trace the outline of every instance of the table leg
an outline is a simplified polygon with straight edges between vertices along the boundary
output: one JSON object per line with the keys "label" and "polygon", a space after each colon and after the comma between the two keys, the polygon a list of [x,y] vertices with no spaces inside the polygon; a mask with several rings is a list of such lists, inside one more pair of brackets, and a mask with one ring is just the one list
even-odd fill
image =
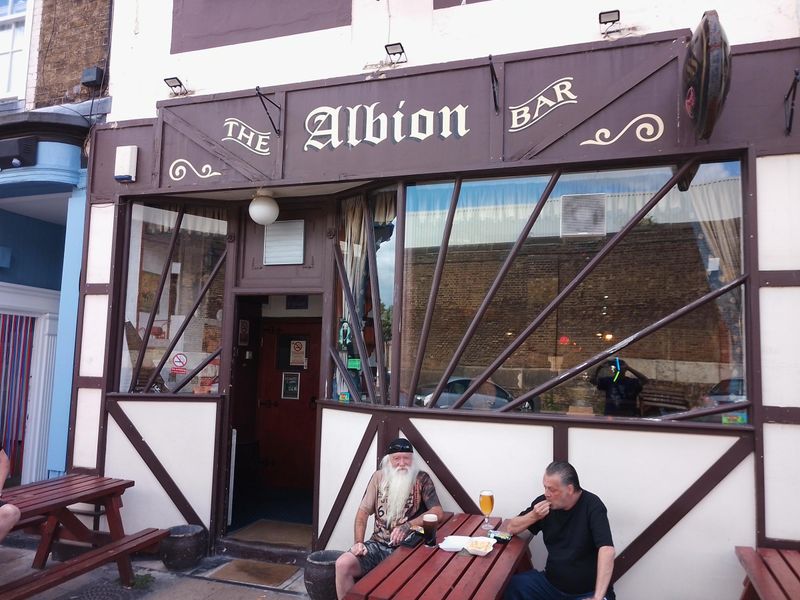
{"label": "table leg", "polygon": [[48,556],[50,553],[54,539],[55,533],[59,525],[59,519],[54,515],[49,515],[41,530],[41,537],[33,562],[33,568],[42,569],[45,567]]}
{"label": "table leg", "polygon": [[[110,533],[112,540],[122,539],[124,536],[124,529],[121,517],[120,510],[122,503],[121,495],[115,495],[104,500],[104,504]],[[126,587],[133,587],[134,579],[130,556],[126,554],[121,556],[116,560],[122,584]]]}

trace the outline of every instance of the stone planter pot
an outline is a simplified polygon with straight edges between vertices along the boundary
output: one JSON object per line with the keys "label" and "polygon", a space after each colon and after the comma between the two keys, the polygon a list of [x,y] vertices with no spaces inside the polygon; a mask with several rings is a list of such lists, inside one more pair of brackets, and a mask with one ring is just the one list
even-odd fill
{"label": "stone planter pot", "polygon": [[304,572],[304,583],[311,600],[336,600],[335,577],[335,565],[336,559],[344,552],[337,550],[321,550],[309,554],[306,560]]}
{"label": "stone planter pot", "polygon": [[169,570],[185,570],[196,566],[206,553],[207,549],[207,530],[201,525],[181,525],[169,528],[170,535],[162,540],[160,544],[159,554],[162,561]]}

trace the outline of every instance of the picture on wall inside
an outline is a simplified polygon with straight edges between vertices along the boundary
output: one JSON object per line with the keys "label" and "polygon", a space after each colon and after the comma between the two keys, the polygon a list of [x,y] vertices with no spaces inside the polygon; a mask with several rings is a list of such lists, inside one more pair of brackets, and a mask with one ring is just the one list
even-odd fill
{"label": "picture on wall inside", "polygon": [[300,373],[283,372],[282,377],[282,386],[281,399],[299,399],[299,393]]}

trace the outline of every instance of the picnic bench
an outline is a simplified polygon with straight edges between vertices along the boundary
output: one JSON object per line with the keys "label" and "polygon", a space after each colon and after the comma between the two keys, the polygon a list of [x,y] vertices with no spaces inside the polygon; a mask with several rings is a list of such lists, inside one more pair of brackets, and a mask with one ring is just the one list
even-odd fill
{"label": "picnic bench", "polygon": [[746,574],[743,591],[740,600],[794,600],[800,598],[800,550],[794,550],[737,546],[735,550],[736,555]]}
{"label": "picnic bench", "polygon": [[[506,544],[496,544],[488,555],[481,557],[470,555],[465,552],[450,552],[420,544],[414,548],[400,547],[365,576],[359,580],[346,596],[346,600],[494,600],[501,597],[512,575],[518,572],[532,568],[527,536],[515,536]],[[441,542],[447,535],[480,536],[487,534],[480,527],[484,519],[481,515],[450,514],[438,527],[437,541]],[[500,524],[501,519],[490,517],[490,523],[494,529]]]}
{"label": "picnic bench", "polygon": [[[83,474],[72,474],[59,478],[28,484],[3,491],[2,500],[18,507],[22,515],[14,529],[37,527],[41,536],[33,561],[33,568],[44,569],[54,541],[63,536],[90,544],[96,548],[58,565],[0,585],[0,599],[25,598],[80,575],[109,562],[116,561],[122,583],[126,587],[133,586],[133,573],[130,557],[132,553],[154,545],[169,534],[168,530],[146,529],[131,535],[125,534],[120,512],[123,492],[134,485],[133,481]],[[109,530],[109,534],[89,529],[69,507],[84,503],[95,504],[103,507]]]}
{"label": "picnic bench", "polygon": [[683,391],[654,386],[645,385],[639,395],[638,401],[640,416],[645,416],[650,409],[657,409],[660,413],[665,410],[682,412],[683,411],[688,411],[691,407]]}

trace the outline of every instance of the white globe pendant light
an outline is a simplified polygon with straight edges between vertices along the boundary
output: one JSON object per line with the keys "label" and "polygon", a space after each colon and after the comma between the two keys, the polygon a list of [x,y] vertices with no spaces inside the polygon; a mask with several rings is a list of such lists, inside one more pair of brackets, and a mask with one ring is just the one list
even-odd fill
{"label": "white globe pendant light", "polygon": [[262,225],[269,225],[275,222],[279,214],[279,207],[277,202],[267,190],[262,189],[258,189],[254,195],[249,207],[249,214],[253,221]]}

